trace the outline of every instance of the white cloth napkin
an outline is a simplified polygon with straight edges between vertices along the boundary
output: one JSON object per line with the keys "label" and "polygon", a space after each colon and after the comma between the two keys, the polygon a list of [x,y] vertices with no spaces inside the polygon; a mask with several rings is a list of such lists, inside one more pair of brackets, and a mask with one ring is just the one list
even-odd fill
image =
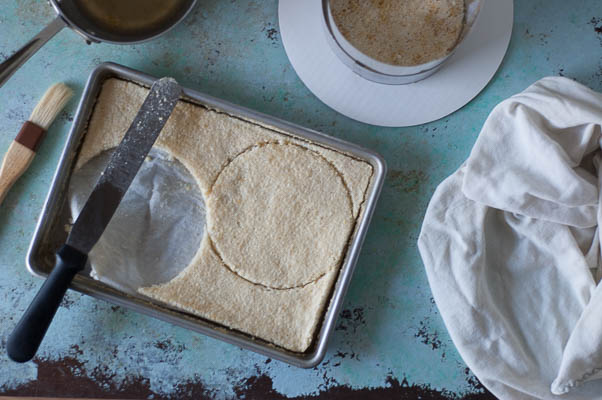
{"label": "white cloth napkin", "polygon": [[602,186],[601,157],[602,95],[568,79],[552,77],[540,80],[523,92],[499,104],[488,118],[468,160],[438,187],[428,207],[418,244],[435,300],[453,341],[466,363],[489,390],[501,399],[602,399],[602,294],[599,226],[602,216],[599,205]]}

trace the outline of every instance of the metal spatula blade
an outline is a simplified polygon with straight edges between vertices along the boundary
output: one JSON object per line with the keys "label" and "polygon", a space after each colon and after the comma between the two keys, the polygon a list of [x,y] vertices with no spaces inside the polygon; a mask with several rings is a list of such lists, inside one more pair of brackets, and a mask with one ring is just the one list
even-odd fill
{"label": "metal spatula blade", "polygon": [[77,272],[84,269],[87,259],[87,255],[97,242],[101,236],[147,155],[172,112],[181,94],[181,88],[173,78],[164,78],[155,82],[143,104],[120,144],[115,151],[73,226],[66,243],[57,253],[56,265],[8,339],[7,350],[10,359],[19,362],[26,362],[34,356],[50,324],[67,289]]}

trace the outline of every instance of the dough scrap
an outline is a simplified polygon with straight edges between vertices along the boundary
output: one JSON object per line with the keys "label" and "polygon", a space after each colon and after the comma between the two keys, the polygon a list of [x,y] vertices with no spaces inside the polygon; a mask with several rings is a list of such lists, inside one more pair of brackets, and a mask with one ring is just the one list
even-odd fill
{"label": "dough scrap", "polygon": [[329,271],[321,278],[303,287],[284,290],[275,290],[250,283],[228,270],[214,251],[206,235],[198,255],[185,270],[168,283],[139,289],[139,292],[164,303],[192,313],[283,347],[295,352],[302,352],[309,348],[313,340],[314,332],[320,321],[325,304],[329,299],[327,295],[338,271]]}

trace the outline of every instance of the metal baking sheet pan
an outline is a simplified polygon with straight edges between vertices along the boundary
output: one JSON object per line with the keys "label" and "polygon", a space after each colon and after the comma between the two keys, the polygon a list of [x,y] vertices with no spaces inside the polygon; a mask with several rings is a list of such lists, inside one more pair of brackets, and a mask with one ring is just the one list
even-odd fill
{"label": "metal baking sheet pan", "polygon": [[[277,129],[291,136],[344,153],[371,164],[374,172],[366,194],[363,211],[359,217],[324,314],[312,346],[304,353],[292,352],[262,340],[185,312],[181,312],[150,301],[146,298],[133,296],[110,287],[92,278],[87,270],[77,275],[71,285],[72,289],[89,295],[207,335],[298,367],[311,368],[320,363],[326,352],[328,339],[332,332],[359,255],[386,173],[386,164],[378,154],[348,142],[263,114],[233,104],[190,89],[184,89],[183,96],[185,100],[238,117],[254,121]],[[54,264],[54,254],[67,237],[65,226],[69,223],[69,211],[67,203],[67,187],[98,95],[105,80],[114,77],[150,87],[157,78],[113,63],[104,63],[97,67],[89,77],[70,132],[28,251],[26,263],[28,270],[35,276],[46,277]]]}

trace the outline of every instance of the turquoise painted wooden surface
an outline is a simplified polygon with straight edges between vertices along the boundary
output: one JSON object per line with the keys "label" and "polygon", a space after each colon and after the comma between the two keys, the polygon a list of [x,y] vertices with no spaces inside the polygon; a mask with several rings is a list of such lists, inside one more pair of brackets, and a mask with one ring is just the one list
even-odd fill
{"label": "turquoise painted wooden surface", "polygon": [[[10,362],[2,349],[0,356],[0,393],[87,395],[118,393],[120,397],[168,397],[194,395],[221,398],[262,398],[307,397],[344,398],[356,391],[357,396],[384,395],[411,398],[420,394],[435,398],[488,397],[462,361],[448,335],[434,304],[415,242],[428,201],[438,183],[454,171],[468,155],[486,117],[495,104],[545,76],[562,74],[602,91],[602,6],[599,0],[518,0],[515,5],[515,24],[509,51],[495,78],[481,94],[464,108],[440,121],[411,128],[380,128],[355,122],[327,108],[306,89],[289,64],[279,36],[276,1],[234,1],[203,0],[185,22],[157,41],[135,46],[87,45],[77,34],[65,29],[34,57],[0,90],[0,151],[2,155],[44,91],[55,81],[65,81],[80,95],[89,72],[101,62],[112,61],[159,76],[171,75],[184,85],[275,116],[352,141],[382,153],[389,165],[390,171],[342,313],[323,365],[304,371],[218,341],[70,291],[34,361],[23,365]],[[2,343],[42,283],[28,274],[24,265],[25,254],[73,116],[76,101],[72,101],[50,130],[31,167],[7,197],[0,210],[0,336]],[[6,0],[0,3],[0,59],[4,59],[54,17],[50,6],[41,0]]]}

